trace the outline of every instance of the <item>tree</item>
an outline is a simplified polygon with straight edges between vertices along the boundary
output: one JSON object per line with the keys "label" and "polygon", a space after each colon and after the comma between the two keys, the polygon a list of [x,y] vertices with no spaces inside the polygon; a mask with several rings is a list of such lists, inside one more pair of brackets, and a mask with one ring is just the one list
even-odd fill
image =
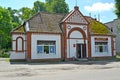
{"label": "tree", "polygon": [[12,29],[12,19],[8,10],[4,8],[0,7],[0,39],[1,45],[0,43],[1,48],[7,48],[11,47],[11,39],[10,41],[11,37],[10,39],[10,33]]}
{"label": "tree", "polygon": [[45,0],[45,2],[50,4],[55,0]]}
{"label": "tree", "polygon": [[37,1],[34,2],[34,7],[32,9],[27,7],[24,7],[19,10],[19,13],[22,13],[18,15],[20,15],[20,18],[23,20],[21,21],[25,21],[38,12],[44,12],[57,13],[68,13],[69,11],[68,4],[66,4],[65,0],[46,0],[44,4],[44,2],[41,2],[37,0]]}
{"label": "tree", "polygon": [[65,0],[54,0],[54,3],[53,1],[52,6],[53,12],[58,13],[68,13],[69,11],[68,4],[66,4]]}
{"label": "tree", "polygon": [[118,21],[118,31],[120,35],[120,0],[115,0],[115,13],[117,16],[119,20]]}
{"label": "tree", "polygon": [[36,13],[42,11],[40,12],[45,12],[46,10],[45,3],[43,2],[38,1],[34,2],[33,12]]}
{"label": "tree", "polygon": [[118,18],[120,19],[120,0],[115,0],[115,12]]}
{"label": "tree", "polygon": [[68,13],[69,12],[69,8],[67,2],[66,4],[65,0],[46,0],[46,9],[48,12],[57,13]]}
{"label": "tree", "polygon": [[68,5],[65,1],[66,0],[45,0],[45,2],[41,2],[38,0],[34,2],[34,7],[32,9],[27,7],[23,7],[19,10],[13,9],[9,7],[7,9],[0,7],[0,48],[11,48],[11,38],[10,33],[12,29],[12,28],[16,27],[21,24],[22,21],[26,21],[27,20],[35,14],[40,11],[40,12],[44,12],[59,13],[68,13],[69,10]]}
{"label": "tree", "polygon": [[13,9],[10,7],[8,7],[9,13],[10,11],[10,15],[12,18],[12,22],[13,28],[18,27],[16,26],[20,25],[21,22],[19,18],[18,10]]}
{"label": "tree", "polygon": [[33,17],[33,13],[32,9],[31,9],[27,7],[24,7],[19,10],[20,15],[19,13],[21,19],[24,21],[25,21],[31,17],[32,15]]}
{"label": "tree", "polygon": [[47,13],[48,12],[53,13],[52,4],[52,2],[55,0],[44,0],[46,1],[45,5]]}

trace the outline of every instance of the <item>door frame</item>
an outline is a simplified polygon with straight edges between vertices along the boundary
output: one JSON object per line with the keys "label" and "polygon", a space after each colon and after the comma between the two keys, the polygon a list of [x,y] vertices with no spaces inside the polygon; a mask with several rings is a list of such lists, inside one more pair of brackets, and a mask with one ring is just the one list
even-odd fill
{"label": "door frame", "polygon": [[[86,44],[83,44],[83,43],[78,43],[76,44],[76,58],[82,59],[82,58],[86,58],[87,56],[86,56]],[[78,53],[78,50],[80,50],[80,53]],[[80,58],[79,55],[80,55]],[[80,47],[78,48],[78,47]],[[79,49],[79,48],[81,48]]]}

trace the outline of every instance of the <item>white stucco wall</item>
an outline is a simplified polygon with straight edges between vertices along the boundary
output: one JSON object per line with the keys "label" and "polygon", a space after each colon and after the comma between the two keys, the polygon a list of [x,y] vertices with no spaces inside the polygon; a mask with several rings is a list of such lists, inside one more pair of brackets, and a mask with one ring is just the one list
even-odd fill
{"label": "white stucco wall", "polygon": [[[76,47],[73,47],[74,44],[76,45],[76,44],[84,44],[84,39],[83,39],[83,36],[82,33],[79,32],[80,32],[75,30],[75,31],[74,31],[70,34],[70,37],[71,39],[67,39],[67,58],[72,58],[75,57],[76,58]],[[83,26],[83,25],[73,25],[73,24],[67,24],[67,27],[69,27],[70,26],[71,28],[70,29],[68,28],[66,29],[67,30],[67,35],[68,35],[69,32],[72,29],[77,27],[77,28],[81,28],[85,33],[87,38],[87,26],[86,26],[85,25]],[[88,57],[88,41],[86,39],[85,44],[86,44],[86,57]],[[86,27],[86,30],[85,27]],[[68,36],[67,36],[68,37]]]}
{"label": "white stucco wall", "polygon": [[[77,28],[75,27],[80,28],[85,32],[87,38],[88,34],[87,36],[87,26],[83,25],[78,25],[68,24],[66,25],[67,27],[66,31],[67,29],[67,36],[69,32],[72,28]],[[70,29],[68,28],[70,25],[71,28]],[[74,36],[76,36],[75,34]],[[85,28],[86,28],[86,29],[85,30]]]}
{"label": "white stucco wall", "polygon": [[10,59],[13,59],[11,60],[16,59],[25,59],[26,56],[25,53],[21,52],[17,52],[17,53],[12,51],[10,54]]}
{"label": "white stucco wall", "polygon": [[73,31],[70,36],[70,38],[83,38],[83,35],[78,31]]}
{"label": "white stucco wall", "polygon": [[13,41],[12,44],[12,50],[16,50],[16,41]]}
{"label": "white stucco wall", "polygon": [[82,39],[68,39],[67,42],[67,58],[71,58],[75,57],[76,59],[76,45],[75,47],[72,45],[76,44],[74,45],[79,44],[84,44],[84,40]]}
{"label": "white stucco wall", "polygon": [[[26,50],[26,40],[25,42],[26,38],[26,35],[22,34],[12,34],[12,48],[13,52],[12,50],[10,54],[10,59],[25,59],[25,55],[26,57],[25,51],[23,52],[16,52],[16,41],[17,37],[21,37],[23,38],[24,44],[24,50]],[[18,51],[21,50],[22,50],[22,42],[21,38],[19,38],[18,41]]]}
{"label": "white stucco wall", "polygon": [[[26,35],[22,34],[13,34],[12,37],[12,41],[13,39],[12,44],[12,50],[16,50],[16,41],[17,37],[22,37],[24,41],[24,50],[26,50]],[[22,44],[22,42],[18,40],[18,50],[21,50],[21,47],[20,47]],[[21,41],[21,38],[20,39]]]}
{"label": "white stucco wall", "polygon": [[[112,56],[111,43],[111,37],[105,36],[91,36],[91,49],[92,47],[91,52],[91,56],[94,57],[103,57]],[[105,52],[101,53],[95,52],[95,38],[108,38],[108,52]]]}
{"label": "white stucco wall", "polygon": [[13,34],[12,36],[12,40],[16,40],[17,37],[21,37],[25,40],[26,40],[26,36],[23,34]]}
{"label": "white stucco wall", "polygon": [[114,57],[116,54],[116,40],[117,39],[113,38],[114,44]]}
{"label": "white stucco wall", "polygon": [[[48,59],[61,58],[61,40],[60,35],[50,34],[40,34],[42,35],[38,34],[32,34],[31,39],[31,59]],[[37,40],[41,40],[44,41],[42,40],[49,41],[56,41],[56,53],[54,54],[41,54],[37,53]]]}

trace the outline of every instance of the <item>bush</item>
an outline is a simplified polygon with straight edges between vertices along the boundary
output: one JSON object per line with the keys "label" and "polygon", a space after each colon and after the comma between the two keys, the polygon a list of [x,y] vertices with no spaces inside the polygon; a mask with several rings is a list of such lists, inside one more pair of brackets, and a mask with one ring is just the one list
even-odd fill
{"label": "bush", "polygon": [[2,53],[4,54],[0,54],[0,58],[9,58],[10,56],[10,54]]}
{"label": "bush", "polygon": [[120,55],[116,55],[116,58],[119,59],[120,59]]}

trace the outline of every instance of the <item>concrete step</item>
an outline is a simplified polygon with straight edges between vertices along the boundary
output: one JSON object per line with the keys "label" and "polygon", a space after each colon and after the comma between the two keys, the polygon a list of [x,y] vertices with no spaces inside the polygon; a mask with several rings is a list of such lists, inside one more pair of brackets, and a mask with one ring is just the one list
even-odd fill
{"label": "concrete step", "polygon": [[88,61],[88,59],[86,58],[80,58],[82,59],[77,58],[76,60],[81,61]]}

